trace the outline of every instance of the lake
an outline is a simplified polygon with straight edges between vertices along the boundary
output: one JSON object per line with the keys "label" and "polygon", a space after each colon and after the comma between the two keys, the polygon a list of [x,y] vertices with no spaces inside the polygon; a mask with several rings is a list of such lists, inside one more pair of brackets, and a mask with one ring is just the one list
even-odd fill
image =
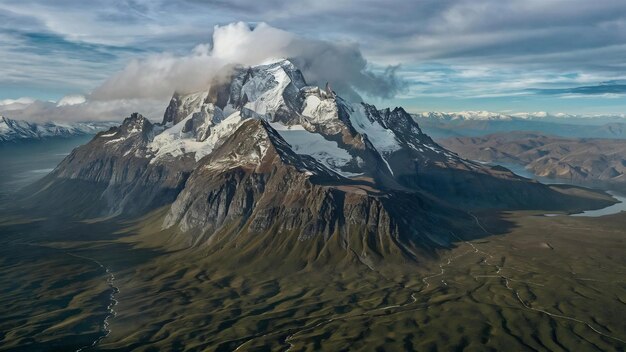
{"label": "lake", "polygon": [[11,143],[0,145],[0,198],[7,196],[28,185],[40,179],[50,172],[75,148],[90,141],[94,135],[84,135],[70,138],[57,138],[35,141],[15,143]]}
{"label": "lake", "polygon": [[[571,214],[569,215],[572,216],[597,217],[607,215],[615,214],[626,210],[626,195],[613,191],[606,191],[620,202],[601,209],[592,210],[588,210],[581,213]],[[536,180],[545,184],[572,184],[574,183],[569,183],[562,180],[543,177],[538,177],[521,165],[505,163],[487,163],[490,165],[499,165],[507,168],[516,174],[523,177]],[[559,216],[563,214],[544,214],[547,216]],[[573,184],[579,186],[581,184]]]}

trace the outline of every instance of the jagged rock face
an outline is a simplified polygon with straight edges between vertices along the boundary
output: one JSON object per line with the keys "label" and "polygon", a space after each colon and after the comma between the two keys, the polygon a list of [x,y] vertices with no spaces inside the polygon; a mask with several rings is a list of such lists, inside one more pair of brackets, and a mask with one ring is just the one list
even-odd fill
{"label": "jagged rock face", "polygon": [[[388,212],[400,198],[390,193],[369,193],[358,184],[347,184],[337,187],[319,183],[341,183],[341,179],[312,158],[294,153],[280,136],[268,123],[257,120],[251,120],[244,123],[229,139],[210,155],[200,161],[177,200],[173,203],[164,221],[164,227],[178,226],[181,231],[195,233],[197,242],[210,243],[227,240],[242,233],[249,234],[271,232],[281,234],[295,232],[301,242],[319,236],[327,239],[334,235],[342,236],[346,242],[363,241],[373,253],[384,252],[392,247],[410,258],[415,244],[437,246],[449,244],[447,230],[423,227],[417,219],[423,219],[426,213],[422,199],[418,197],[411,198],[412,205],[403,204],[405,211]],[[358,240],[348,237],[359,236]]]}
{"label": "jagged rock face", "polygon": [[465,160],[441,147],[424,134],[414,120],[401,108],[379,110],[368,104],[346,102],[330,90],[307,86],[299,70],[288,60],[250,68],[234,68],[204,92],[173,96],[161,123],[155,124],[135,113],[120,126],[99,134],[88,144],[77,149],[50,175],[38,183],[40,200],[50,196],[82,200],[85,209],[96,209],[102,213],[140,214],[159,206],[171,204],[162,226],[194,234],[197,242],[215,242],[237,235],[288,233],[301,239],[340,236],[346,244],[358,242],[371,253],[400,253],[412,258],[415,248],[449,245],[451,224],[466,219],[466,226],[473,226],[470,217],[451,204],[505,208],[535,206],[540,203],[548,204],[561,196],[544,186],[515,176],[506,170],[494,169]]}
{"label": "jagged rock face", "polygon": [[[182,187],[192,168],[192,163],[184,159],[172,164],[151,164],[149,156],[146,152],[146,147],[153,137],[157,126],[139,114],[135,114],[124,120],[122,125],[100,133],[88,144],[76,149],[60,163],[54,171],[36,184],[45,187],[48,192],[60,193],[91,192],[95,190],[100,193],[98,197],[100,209],[96,209],[90,214],[111,214],[123,212],[130,214],[136,214],[151,208],[172,202]],[[87,208],[93,208],[92,204],[86,204]],[[79,185],[72,189],[72,183]]]}
{"label": "jagged rock face", "polygon": [[[227,220],[236,219],[240,222],[250,221],[249,228],[256,231],[266,230],[279,218],[286,230],[302,227],[316,229],[304,231],[314,233],[324,227],[329,231],[328,222],[332,216],[332,209],[326,208],[330,213],[319,212],[326,196],[318,201],[312,198],[304,197],[314,186],[309,180],[311,178],[329,181],[340,181],[338,177],[330,170],[312,158],[294,153],[276,131],[267,122],[256,120],[248,120],[212,154],[201,160],[187,183],[185,189],[174,203],[165,221],[166,228],[179,222],[182,230],[197,229],[212,232],[224,224]],[[313,216],[321,216],[316,221]]]}
{"label": "jagged rock face", "polygon": [[[334,170],[345,175],[363,173],[373,176],[378,174],[378,153],[365,145],[365,137],[358,133],[351,125],[349,116],[345,110],[346,103],[328,89],[324,90],[307,86],[301,73],[289,61],[280,61],[276,63],[247,69],[235,68],[227,84],[223,81],[217,82],[207,91],[185,95],[175,94],[166,111],[163,121],[164,126],[173,126],[159,135],[149,147],[155,152],[157,158],[166,158],[170,155],[176,156],[181,154],[194,152],[197,160],[211,152],[245,119],[258,118],[272,122],[281,134],[290,134],[286,137],[289,143],[295,144],[302,140],[309,145],[293,145],[302,152],[312,143],[312,139],[316,138],[334,150],[330,152],[325,148],[314,151],[326,155],[325,160],[330,160],[338,150],[342,156],[337,160],[332,160],[328,165],[336,166]],[[223,128],[225,122],[230,126],[227,130]],[[361,165],[369,166],[362,171]],[[298,135],[294,140],[290,135]],[[191,143],[190,140],[204,144]],[[228,93],[216,94],[215,91]],[[178,125],[184,125],[181,131]],[[218,99],[213,96],[223,97]]]}

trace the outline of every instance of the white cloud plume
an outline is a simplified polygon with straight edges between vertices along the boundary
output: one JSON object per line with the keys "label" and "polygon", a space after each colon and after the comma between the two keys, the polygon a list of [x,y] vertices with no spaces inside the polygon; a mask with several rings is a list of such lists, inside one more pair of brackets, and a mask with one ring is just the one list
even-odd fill
{"label": "white cloud plume", "polygon": [[223,26],[215,26],[211,44],[199,44],[187,55],[179,56],[169,53],[155,54],[140,60],[134,60],[87,95],[68,95],[56,102],[47,102],[25,98],[16,100],[0,101],[0,113],[12,118],[38,122],[49,121],[87,121],[91,120],[110,121],[120,120],[136,111],[156,121],[160,120],[168,100],[174,91],[189,92],[207,89],[212,80],[233,65],[251,66],[275,59],[290,58],[301,69],[308,83],[322,86],[327,82],[346,99],[360,100],[360,94],[382,97],[391,97],[403,87],[402,82],[396,78],[395,67],[384,68],[378,74],[371,70],[356,44],[345,42],[334,43],[301,37],[262,23],[252,28],[247,23],[239,22]]}
{"label": "white cloud plume", "polygon": [[14,99],[6,99],[0,100],[0,110],[9,111],[22,109],[33,103],[35,100],[31,98],[27,97],[20,97],[22,98]]}
{"label": "white cloud plume", "polygon": [[58,107],[65,106],[70,106],[75,105],[82,104],[86,102],[86,100],[85,96],[81,95],[66,95],[68,96],[64,96],[62,99],[61,98],[57,104]]}
{"label": "white cloud plume", "polygon": [[162,116],[164,108],[164,103],[160,100],[142,99],[121,99],[117,100],[97,101],[88,100],[83,103],[70,105],[70,104],[59,105],[55,102],[36,100],[17,109],[10,110],[0,105],[0,115],[15,119],[36,122],[59,121],[121,121],[132,113],[137,111],[141,113],[145,116],[154,120],[160,120]]}
{"label": "white cloud plume", "polygon": [[391,97],[403,87],[402,82],[395,76],[395,68],[391,67],[378,73],[372,71],[356,44],[344,42],[333,43],[299,36],[262,23],[252,28],[246,23],[239,22],[223,26],[215,26],[211,44],[202,44],[195,47],[189,55],[177,56],[167,53],[151,56],[145,59],[132,61],[122,70],[93,91],[92,98],[99,100],[134,98],[150,98],[163,99],[168,97],[175,91],[191,92],[206,89],[210,81],[227,66],[235,64],[246,66],[260,64],[272,59],[283,58],[291,58],[302,71],[309,84],[323,85],[329,81],[334,89],[347,98],[356,100],[360,99],[359,93],[383,97]]}

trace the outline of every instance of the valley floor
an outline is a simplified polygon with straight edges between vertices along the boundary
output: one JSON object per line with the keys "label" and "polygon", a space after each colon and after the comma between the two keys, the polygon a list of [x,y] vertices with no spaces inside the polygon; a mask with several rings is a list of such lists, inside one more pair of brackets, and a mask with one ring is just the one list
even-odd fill
{"label": "valley floor", "polygon": [[[158,220],[162,214],[156,213],[137,224],[109,221],[53,224],[48,220],[4,220],[0,224],[0,351],[88,350],[95,341],[100,351],[142,351],[321,350],[426,350],[623,351],[626,344],[626,213],[597,218],[564,216],[547,217],[529,212],[498,214],[478,214],[476,220],[484,232],[474,241],[459,241],[454,249],[442,251],[420,263],[391,266],[373,270],[354,259],[350,254],[330,264],[298,266],[286,258],[261,258],[273,266],[239,263],[230,256],[211,256],[202,248],[162,251]],[[493,235],[504,221],[510,230],[505,234]]]}

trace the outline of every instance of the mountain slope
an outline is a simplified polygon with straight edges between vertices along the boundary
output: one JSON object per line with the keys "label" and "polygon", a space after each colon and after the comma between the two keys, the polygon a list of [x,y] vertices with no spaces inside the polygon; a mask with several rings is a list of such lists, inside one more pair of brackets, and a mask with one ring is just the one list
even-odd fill
{"label": "mountain slope", "polygon": [[542,177],[565,179],[571,182],[592,183],[597,181],[615,183],[626,183],[626,144],[623,140],[601,139],[575,139],[552,136],[536,133],[519,133],[495,134],[482,137],[446,139],[439,141],[448,148],[456,151],[465,157],[471,159],[492,162],[513,163],[525,166],[536,175]]}
{"label": "mountain slope", "polygon": [[148,146],[161,129],[139,114],[134,114],[124,120],[122,125],[97,134],[91,142],[74,150],[47,176],[29,189],[35,189],[45,198],[50,195],[55,195],[49,200],[43,199],[44,204],[59,198],[70,198],[68,206],[76,211],[78,215],[86,216],[119,214],[123,212],[127,214],[138,214],[150,209],[172,202],[182,187],[195,162],[189,155],[175,159],[153,161]]}
{"label": "mountain slope", "polygon": [[[335,235],[339,237],[361,256],[369,256],[368,261],[393,253],[401,257],[414,258],[411,242],[431,247],[447,245],[452,241],[448,230],[451,226],[435,229],[423,225],[429,208],[433,217],[445,208],[424,204],[424,197],[414,197],[410,209],[415,212],[409,216],[405,213],[390,211],[391,203],[402,203],[402,196],[373,189],[366,182],[353,182],[343,179],[309,156],[294,153],[276,131],[267,122],[260,120],[248,120],[213,153],[201,161],[191,175],[184,189],[171,207],[165,219],[164,227],[178,226],[182,231],[197,234],[191,242],[212,243],[245,242],[263,234],[273,241],[290,233],[300,241],[316,238],[328,239]],[[457,216],[463,219],[466,215],[458,211]]]}
{"label": "mountain slope", "polygon": [[93,134],[116,125],[116,123],[110,122],[89,122],[67,123],[59,123],[51,122],[40,124],[17,120],[13,120],[0,115],[0,143],[34,140],[56,137],[66,137],[89,134]]}
{"label": "mountain slope", "polygon": [[[268,64],[249,68],[238,67],[227,73],[228,79],[213,82],[207,91],[173,95],[162,122],[153,124],[137,113],[126,119],[121,126],[98,134],[90,143],[75,150],[49,175],[30,189],[36,192],[32,198],[39,207],[55,210],[54,204],[63,199],[75,207],[75,216],[120,215],[140,215],[163,205],[168,209],[163,222],[163,229],[175,229],[184,243],[217,246],[260,236],[270,242],[277,241],[284,247],[286,240],[339,239],[342,247],[355,249],[360,259],[387,256],[415,259],[417,251],[450,244],[456,236],[472,236],[477,232],[473,218],[461,209],[490,208],[508,209],[521,208],[560,209],[564,207],[575,208],[590,204],[585,196],[565,194],[561,191],[517,176],[505,169],[489,167],[466,160],[440,146],[424,133],[412,117],[401,108],[379,110],[368,104],[347,102],[330,90],[307,86],[299,70],[287,59]],[[593,204],[605,204],[608,200],[598,199]]]}

